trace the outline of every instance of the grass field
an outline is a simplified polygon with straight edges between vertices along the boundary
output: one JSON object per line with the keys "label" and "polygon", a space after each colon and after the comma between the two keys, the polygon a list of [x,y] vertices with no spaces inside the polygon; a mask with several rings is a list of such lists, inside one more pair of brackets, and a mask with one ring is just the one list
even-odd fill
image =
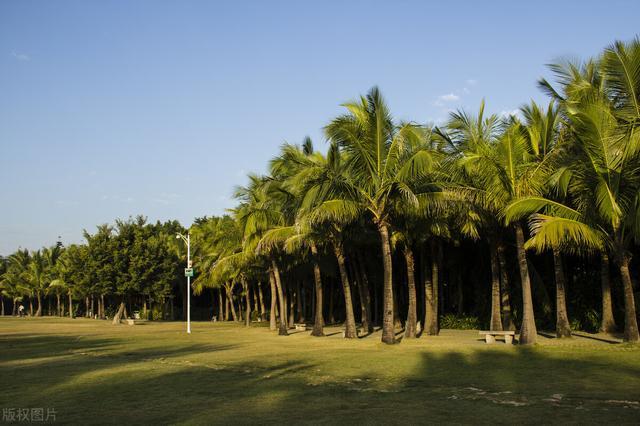
{"label": "grass field", "polygon": [[486,345],[475,331],[443,330],[441,336],[425,337],[389,347],[379,343],[379,333],[353,342],[342,339],[339,328],[327,328],[328,338],[313,338],[303,331],[282,338],[262,327],[245,328],[234,324],[193,323],[193,334],[185,335],[183,323],[149,323],[133,326],[112,326],[108,322],[91,320],[1,318],[0,323],[0,407],[5,408],[51,408],[56,410],[56,423],[94,424],[101,423],[188,423],[195,424],[292,423],[404,424],[427,423],[614,423],[631,424],[640,422],[640,348],[579,336],[567,341],[543,338],[537,346],[529,348],[500,344]]}

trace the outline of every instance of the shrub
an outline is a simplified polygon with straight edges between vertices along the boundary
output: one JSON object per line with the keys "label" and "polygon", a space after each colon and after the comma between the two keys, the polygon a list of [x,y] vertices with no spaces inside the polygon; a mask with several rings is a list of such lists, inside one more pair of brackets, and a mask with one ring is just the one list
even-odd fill
{"label": "shrub", "polygon": [[108,319],[112,319],[115,315],[119,307],[119,305],[118,305],[110,304],[112,305],[107,305],[105,308],[105,317]]}
{"label": "shrub", "polygon": [[451,329],[460,329],[464,330],[477,329],[483,328],[481,326],[481,321],[476,317],[463,315],[459,316],[450,313],[444,315],[440,317],[440,328]]}

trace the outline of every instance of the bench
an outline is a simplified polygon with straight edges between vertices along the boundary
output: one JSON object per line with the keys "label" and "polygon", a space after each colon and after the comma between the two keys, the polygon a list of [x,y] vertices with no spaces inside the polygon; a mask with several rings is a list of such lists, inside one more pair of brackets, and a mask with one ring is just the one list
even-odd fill
{"label": "bench", "polygon": [[306,324],[302,323],[294,323],[294,327],[296,331],[297,330],[306,331]]}
{"label": "bench", "polygon": [[494,338],[497,336],[503,336],[506,344],[511,344],[515,335],[515,331],[479,331],[479,335],[484,335],[486,343],[495,343],[496,339]]}
{"label": "bench", "polygon": [[147,322],[147,320],[143,319],[133,319],[127,318],[125,320],[128,325],[132,326],[136,324],[141,324]]}

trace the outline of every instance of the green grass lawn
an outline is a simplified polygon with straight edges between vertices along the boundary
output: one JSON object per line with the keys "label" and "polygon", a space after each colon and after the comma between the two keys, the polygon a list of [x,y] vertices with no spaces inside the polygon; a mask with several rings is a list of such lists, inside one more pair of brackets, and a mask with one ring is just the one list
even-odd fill
{"label": "green grass lawn", "polygon": [[327,328],[328,338],[314,338],[302,331],[282,338],[262,327],[245,328],[235,324],[193,323],[193,333],[187,336],[182,323],[149,323],[132,326],[112,326],[108,322],[91,320],[1,318],[0,323],[0,407],[5,408],[54,408],[57,423],[161,423],[225,424],[238,423],[337,423],[360,424],[383,423],[401,424],[432,423],[640,423],[640,347],[582,337],[564,341],[542,338],[537,346],[529,348],[499,344],[487,345],[478,339],[477,331],[443,330],[441,336],[422,338],[392,346],[379,344],[379,333],[353,341],[343,341],[339,328]]}

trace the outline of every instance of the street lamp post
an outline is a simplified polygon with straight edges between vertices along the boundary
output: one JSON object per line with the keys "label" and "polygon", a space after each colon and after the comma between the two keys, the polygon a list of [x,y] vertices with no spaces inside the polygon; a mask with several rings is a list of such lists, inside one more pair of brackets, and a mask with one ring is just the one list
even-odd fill
{"label": "street lamp post", "polygon": [[[191,333],[190,314],[190,291],[191,293],[190,285],[190,281],[191,275],[186,273],[187,277],[187,333],[189,334]],[[186,237],[179,233],[178,232],[176,238],[180,238],[186,243],[187,247],[187,269],[191,268],[190,249],[190,234],[188,233]]]}

